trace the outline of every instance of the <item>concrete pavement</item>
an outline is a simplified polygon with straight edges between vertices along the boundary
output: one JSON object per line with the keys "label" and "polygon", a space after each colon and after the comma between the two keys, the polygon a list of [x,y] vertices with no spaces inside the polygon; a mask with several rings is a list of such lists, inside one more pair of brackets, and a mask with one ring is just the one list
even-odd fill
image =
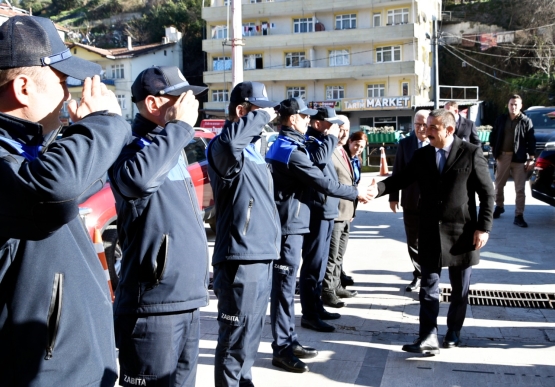
{"label": "concrete pavement", "polygon": [[[473,387],[516,386],[555,386],[555,309],[535,309],[481,306],[469,306],[465,323],[461,335],[463,347],[442,350],[438,356],[428,357],[401,352],[401,346],[414,340],[418,331],[418,294],[404,291],[412,276],[412,269],[406,248],[402,212],[391,213],[386,196],[359,207],[352,229],[345,264],[346,271],[354,277],[356,284],[351,288],[360,292],[356,298],[346,300],[347,307],[327,310],[342,313],[342,318],[329,322],[337,328],[334,333],[319,333],[300,327],[300,303],[296,299],[297,331],[301,344],[317,348],[321,352],[316,358],[307,360],[311,372],[303,374],[292,374],[272,366],[270,318],[268,313],[259,352],[252,371],[255,386],[301,386],[306,387],[345,386],[418,387],[469,386]],[[532,199],[527,185],[527,204],[525,216],[530,228],[522,229],[513,225],[514,209],[514,187],[510,181],[506,188],[506,211],[495,223],[488,243],[482,251],[480,265],[474,267],[471,289],[504,290],[555,293],[555,208]],[[196,386],[213,386],[213,361],[217,337],[216,300],[212,293],[211,305],[202,309],[200,355]],[[439,321],[440,341],[445,331],[447,303],[441,304]],[[372,178],[381,179],[376,173],[365,173],[361,184],[369,184]],[[444,269],[441,284],[449,285],[448,275]],[[211,247],[215,235],[207,230]]]}

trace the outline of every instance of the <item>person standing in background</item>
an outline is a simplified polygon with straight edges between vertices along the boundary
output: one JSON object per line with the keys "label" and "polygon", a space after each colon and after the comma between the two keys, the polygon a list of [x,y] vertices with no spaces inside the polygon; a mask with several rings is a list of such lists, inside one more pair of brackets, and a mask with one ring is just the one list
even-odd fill
{"label": "person standing in background", "polygon": [[459,114],[459,110],[458,103],[454,101],[449,101],[444,104],[445,109],[451,112],[455,117],[456,122],[455,135],[464,141],[467,141],[473,144],[481,146],[481,142],[479,138],[475,124],[472,120],[466,118]]}
{"label": "person standing in background", "polygon": [[[402,190],[401,205],[403,208],[403,219],[406,236],[408,252],[414,269],[413,274],[413,280],[406,286],[405,290],[409,292],[416,290],[420,285],[421,271],[418,256],[419,211],[418,207],[420,199],[420,192],[417,182]],[[425,110],[420,110],[415,114],[414,121],[414,129],[412,135],[400,140],[396,154],[392,175],[395,175],[405,168],[416,150],[421,148],[429,144],[426,133],[426,121],[431,111]],[[395,214],[399,206],[399,191],[393,191],[389,196],[390,208]]]}

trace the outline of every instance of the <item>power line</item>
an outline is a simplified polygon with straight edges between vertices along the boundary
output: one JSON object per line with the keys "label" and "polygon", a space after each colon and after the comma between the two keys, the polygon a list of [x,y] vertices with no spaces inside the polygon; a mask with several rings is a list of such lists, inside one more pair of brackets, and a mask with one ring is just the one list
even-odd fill
{"label": "power line", "polygon": [[[450,45],[442,45],[442,47],[449,47],[455,51],[469,59],[474,61],[482,65],[504,73],[512,75],[518,77],[525,77],[522,75],[506,71],[487,64],[479,61],[461,52],[456,48]],[[467,61],[464,62],[468,63]]]}
{"label": "power line", "polygon": [[[478,71],[498,81],[505,83],[509,85],[514,86],[514,85],[509,82],[499,78],[486,72],[467,62],[468,65]],[[520,87],[520,90],[522,90],[539,93],[548,95],[549,93],[542,91]],[[459,59],[464,61],[463,59],[451,51],[448,47],[444,46],[447,52]]]}

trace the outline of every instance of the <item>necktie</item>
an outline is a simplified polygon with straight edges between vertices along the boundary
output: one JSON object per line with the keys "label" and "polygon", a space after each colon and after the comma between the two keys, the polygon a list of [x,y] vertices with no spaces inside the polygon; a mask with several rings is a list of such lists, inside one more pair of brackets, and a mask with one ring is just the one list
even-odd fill
{"label": "necktie", "polygon": [[441,174],[442,172],[446,162],[445,151],[444,149],[439,149],[438,151],[440,155],[440,157],[438,165],[438,169]]}

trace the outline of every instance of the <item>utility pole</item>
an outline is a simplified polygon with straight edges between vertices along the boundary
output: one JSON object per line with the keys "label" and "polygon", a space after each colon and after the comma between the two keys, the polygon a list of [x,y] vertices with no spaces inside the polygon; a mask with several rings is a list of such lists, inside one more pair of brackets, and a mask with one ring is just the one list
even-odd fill
{"label": "utility pole", "polygon": [[239,83],[243,82],[243,44],[244,46],[242,31],[243,33],[242,20],[242,7],[241,0],[231,0],[232,14],[232,27],[231,40],[232,62],[232,88],[236,86]]}
{"label": "utility pole", "polygon": [[434,109],[439,109],[439,87],[438,64],[438,50],[439,40],[438,33],[437,18],[434,17],[432,27],[433,25],[433,30],[432,43],[431,41],[432,47],[432,57],[433,65],[432,69],[433,73],[433,80],[434,94],[433,92],[434,98]]}

